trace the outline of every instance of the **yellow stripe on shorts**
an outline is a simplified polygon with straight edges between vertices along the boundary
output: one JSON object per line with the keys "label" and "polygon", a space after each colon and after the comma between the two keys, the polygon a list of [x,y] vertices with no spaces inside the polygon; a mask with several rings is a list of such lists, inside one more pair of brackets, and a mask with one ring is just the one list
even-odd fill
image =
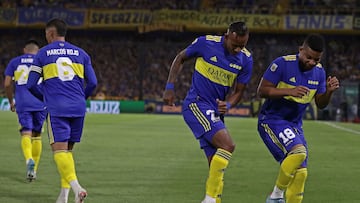
{"label": "yellow stripe on shorts", "polygon": [[53,133],[50,119],[50,115],[48,113],[47,120],[47,125],[48,133],[49,143],[52,144],[54,143],[54,137]]}
{"label": "yellow stripe on shorts", "polygon": [[268,125],[269,124],[261,124],[261,125],[264,129],[265,131],[269,136],[273,142],[274,143],[284,152],[285,155],[287,152],[286,148],[284,147],[278,139],[275,134],[270,128]]}
{"label": "yellow stripe on shorts", "polygon": [[207,132],[211,130],[211,128],[210,123],[205,116],[206,115],[203,115],[199,108],[198,108],[196,103],[191,103],[189,106],[191,110],[197,119],[203,127],[206,133]]}

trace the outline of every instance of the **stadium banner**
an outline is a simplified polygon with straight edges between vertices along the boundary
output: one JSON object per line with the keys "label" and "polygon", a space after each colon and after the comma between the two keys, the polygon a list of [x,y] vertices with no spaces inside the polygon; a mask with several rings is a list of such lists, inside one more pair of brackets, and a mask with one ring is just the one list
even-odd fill
{"label": "stadium banner", "polygon": [[186,28],[191,31],[196,31],[200,29],[219,29],[225,30],[229,25],[229,24],[235,21],[242,21],[246,23],[250,30],[276,30],[283,29],[282,17],[275,15],[259,15],[245,14],[231,13],[227,14],[223,13],[207,13],[201,12],[197,20],[191,24],[186,24]]}
{"label": "stadium banner", "polygon": [[103,114],[120,114],[120,101],[101,100],[87,100],[86,105],[86,109],[88,113]]}
{"label": "stadium banner", "polygon": [[10,104],[8,98],[0,98],[0,111],[9,111],[10,109]]}
{"label": "stadium banner", "polygon": [[347,31],[352,30],[353,24],[353,16],[349,15],[286,15],[285,18],[284,23],[284,27],[286,31],[293,30],[299,31],[300,30],[310,30],[333,31]]}
{"label": "stadium banner", "polygon": [[50,8],[40,7],[37,7],[33,8],[19,8],[18,11],[18,25],[24,25],[28,26],[31,25],[36,26],[43,25],[49,20],[56,17],[61,18],[65,20],[69,27],[76,28],[83,28],[86,26],[87,22],[87,9],[76,9],[72,10],[61,8]]}
{"label": "stadium banner", "polygon": [[[178,103],[173,106],[164,105],[163,102],[149,100],[145,100],[145,112],[147,113],[168,114],[181,114],[182,110],[182,104]],[[252,106],[249,104],[240,104],[230,109],[226,114],[226,116],[251,117],[252,113]]]}
{"label": "stadium banner", "polygon": [[139,26],[142,26],[150,24],[152,20],[152,12],[148,10],[109,10],[89,9],[89,19],[88,26],[91,28],[126,28],[135,29]]}
{"label": "stadium banner", "polygon": [[235,21],[243,21],[247,24],[250,29],[258,29],[262,30],[277,29],[275,30],[283,29],[282,17],[275,15],[255,15],[249,14],[227,13],[211,13],[201,12],[189,10],[158,10],[153,12],[153,19],[152,23],[162,23],[182,25],[189,31],[199,31],[209,29],[214,29],[223,30],[227,28],[229,24]]}
{"label": "stadium banner", "polygon": [[16,16],[17,12],[15,8],[0,8],[0,26],[14,26],[16,22]]}

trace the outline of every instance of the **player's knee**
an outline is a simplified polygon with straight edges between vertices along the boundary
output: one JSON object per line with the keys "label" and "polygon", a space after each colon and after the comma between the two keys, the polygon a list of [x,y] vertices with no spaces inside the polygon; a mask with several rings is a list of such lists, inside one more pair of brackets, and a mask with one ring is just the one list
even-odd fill
{"label": "player's knee", "polygon": [[299,160],[300,158],[302,162],[303,161],[306,159],[307,155],[307,151],[305,146],[301,145],[299,146],[298,146],[292,149],[288,154],[288,156],[293,155],[297,156],[298,158],[299,156]]}
{"label": "player's knee", "polygon": [[233,153],[235,149],[236,146],[235,143],[232,142],[230,143],[223,148],[225,150],[231,153]]}

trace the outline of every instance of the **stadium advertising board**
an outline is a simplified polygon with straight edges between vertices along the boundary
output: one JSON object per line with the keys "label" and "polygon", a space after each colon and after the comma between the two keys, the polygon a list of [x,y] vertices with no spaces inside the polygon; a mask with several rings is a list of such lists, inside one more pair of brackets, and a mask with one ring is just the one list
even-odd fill
{"label": "stadium advertising board", "polygon": [[102,114],[119,114],[120,112],[120,101],[116,101],[98,100],[88,100],[86,106],[87,112],[91,113]]}
{"label": "stadium advertising board", "polygon": [[[169,114],[181,114],[182,110],[182,104],[177,104],[174,106],[163,105],[163,102],[153,101],[147,100],[149,101],[145,101],[145,112],[150,113]],[[252,109],[251,105],[240,104],[235,107],[232,108],[228,111],[226,115],[230,116],[249,117],[251,116]]]}
{"label": "stadium advertising board", "polygon": [[347,15],[289,15],[285,16],[284,26],[286,30],[330,30],[339,31],[352,30],[353,24],[353,16]]}
{"label": "stadium advertising board", "polygon": [[18,24],[21,25],[42,25],[48,21],[49,19],[57,17],[60,18],[64,19],[67,23],[69,27],[77,27],[82,28],[86,26],[87,15],[87,11],[86,9],[76,10],[72,10],[61,8],[51,8],[35,7],[33,8],[19,8],[18,11]]}
{"label": "stadium advertising board", "polygon": [[0,25],[15,25],[16,19],[16,9],[12,8],[0,8]]}
{"label": "stadium advertising board", "polygon": [[8,99],[6,98],[0,98],[0,111],[9,111],[10,109],[10,104]]}

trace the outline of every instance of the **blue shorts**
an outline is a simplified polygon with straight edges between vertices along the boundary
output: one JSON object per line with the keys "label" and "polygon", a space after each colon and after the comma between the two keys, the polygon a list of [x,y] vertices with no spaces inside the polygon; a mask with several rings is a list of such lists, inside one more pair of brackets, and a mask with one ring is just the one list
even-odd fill
{"label": "blue shorts", "polygon": [[21,127],[20,128],[20,132],[29,131],[31,131],[37,133],[41,133],[43,125],[44,122],[46,117],[47,111],[27,111],[25,112],[17,112],[18,118],[19,123]]}
{"label": "blue shorts", "polygon": [[[262,139],[269,150],[277,161],[281,163],[285,158],[292,148],[296,145],[300,144],[304,145],[307,152],[307,144],[304,135],[303,130],[301,125],[299,125],[285,121],[258,121],[258,131]],[[302,163],[301,167],[307,167],[307,157],[303,163]]]}
{"label": "blue shorts", "polygon": [[199,140],[200,146],[204,151],[207,156],[211,156],[215,154],[217,148],[212,145],[212,138],[218,131],[226,128],[224,122],[220,118],[220,116],[215,113],[215,109],[206,103],[202,102],[196,102],[192,103],[184,103],[183,108],[183,117],[186,123],[192,131],[195,137],[195,138]]}
{"label": "blue shorts", "polygon": [[54,143],[55,142],[80,142],[81,139],[84,122],[84,117],[59,117],[48,115],[47,121],[48,129],[48,133],[50,144]]}

